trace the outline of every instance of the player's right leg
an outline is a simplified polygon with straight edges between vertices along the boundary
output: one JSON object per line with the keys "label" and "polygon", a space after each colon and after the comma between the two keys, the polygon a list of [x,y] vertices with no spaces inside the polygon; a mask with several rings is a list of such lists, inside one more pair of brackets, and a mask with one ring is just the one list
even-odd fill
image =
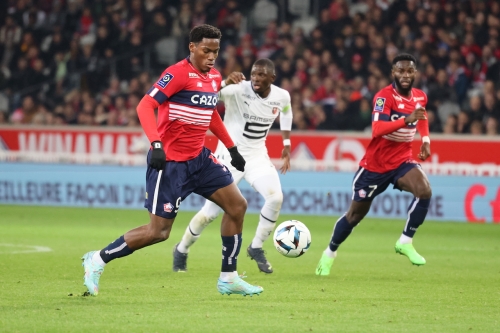
{"label": "player's right leg", "polygon": [[353,229],[366,215],[369,211],[373,198],[384,191],[390,183],[390,179],[386,175],[370,172],[361,167],[356,173],[354,177],[352,187],[353,191],[351,204],[349,209],[344,215],[339,218],[335,224],[329,245],[324,251],[316,269],[316,275],[320,275],[324,276],[329,274],[334,261],[337,255],[337,249],[347,238],[351,233]]}
{"label": "player's right leg", "polygon": [[200,211],[192,218],[187,228],[186,229],[181,241],[174,247],[173,254],[173,272],[183,272],[187,271],[187,260],[189,249],[198,239],[203,231],[212,221],[216,219],[222,209],[210,200],[206,200],[204,205]]}
{"label": "player's right leg", "polygon": [[84,270],[84,283],[90,295],[97,295],[99,292],[99,280],[106,264],[115,259],[127,256],[142,248],[165,240],[169,237],[170,231],[183,195],[178,189],[175,183],[169,180],[180,178],[187,173],[182,169],[186,166],[181,163],[170,162],[166,165],[164,170],[158,171],[148,166],[146,177],[146,195],[145,206],[150,213],[150,223],[129,231],[111,243],[106,247],[99,251],[92,251],[87,253],[82,257]]}
{"label": "player's right leg", "polygon": [[174,219],[167,219],[156,215],[150,214],[150,223],[139,227],[129,231],[101,250],[88,252],[82,256],[84,271],[84,284],[87,288],[88,294],[95,296],[99,293],[99,280],[106,264],[113,260],[130,255],[135,251],[147,246],[166,240],[169,236]]}

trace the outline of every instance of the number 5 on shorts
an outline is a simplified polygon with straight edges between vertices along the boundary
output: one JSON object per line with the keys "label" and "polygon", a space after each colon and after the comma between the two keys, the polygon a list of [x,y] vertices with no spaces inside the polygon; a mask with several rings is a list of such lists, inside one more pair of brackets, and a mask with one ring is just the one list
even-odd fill
{"label": "number 5 on shorts", "polygon": [[369,192],[368,197],[371,197],[376,189],[377,189],[377,185],[371,185],[368,187],[373,189]]}

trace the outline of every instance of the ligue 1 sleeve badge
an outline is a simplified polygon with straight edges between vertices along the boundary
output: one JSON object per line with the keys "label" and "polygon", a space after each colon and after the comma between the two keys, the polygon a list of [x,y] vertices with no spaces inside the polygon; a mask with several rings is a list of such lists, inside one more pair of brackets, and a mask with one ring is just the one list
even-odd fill
{"label": "ligue 1 sleeve badge", "polygon": [[161,87],[161,88],[165,88],[171,81],[174,77],[172,74],[168,73],[166,73],[163,77],[158,80],[157,85]]}
{"label": "ligue 1 sleeve badge", "polygon": [[385,98],[379,97],[376,100],[374,108],[374,111],[382,112],[385,104]]}

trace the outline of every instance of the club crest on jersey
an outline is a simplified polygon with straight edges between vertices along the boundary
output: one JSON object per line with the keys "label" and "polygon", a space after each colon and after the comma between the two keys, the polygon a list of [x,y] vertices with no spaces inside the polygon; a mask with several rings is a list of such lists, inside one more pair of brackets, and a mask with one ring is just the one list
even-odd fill
{"label": "club crest on jersey", "polygon": [[164,211],[168,213],[173,212],[171,211],[175,208],[174,207],[171,203],[167,203],[165,204],[164,205]]}
{"label": "club crest on jersey", "polygon": [[358,191],[359,197],[361,198],[365,198],[366,196],[366,191],[362,189]]}
{"label": "club crest on jersey", "polygon": [[168,73],[166,73],[162,78],[158,80],[157,85],[161,87],[161,88],[165,88],[172,80],[175,77],[172,74]]}
{"label": "club crest on jersey", "polygon": [[278,108],[277,107],[273,107],[272,112],[274,114],[276,114],[278,112]]}
{"label": "club crest on jersey", "polygon": [[385,104],[385,100],[387,99],[380,97],[378,97],[375,102],[374,111],[381,112],[382,112]]}
{"label": "club crest on jersey", "polygon": [[218,89],[216,88],[218,88],[216,83],[213,79],[212,81],[212,86],[214,90],[214,91],[218,91]]}

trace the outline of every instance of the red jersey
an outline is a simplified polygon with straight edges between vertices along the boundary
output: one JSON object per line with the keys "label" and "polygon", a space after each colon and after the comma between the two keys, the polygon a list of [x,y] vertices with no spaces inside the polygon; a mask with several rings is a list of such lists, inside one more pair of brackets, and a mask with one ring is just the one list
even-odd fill
{"label": "red jersey", "polygon": [[157,127],[168,161],[184,161],[189,160],[199,155],[203,147],[206,133],[210,125],[212,116],[218,101],[218,93],[222,80],[221,75],[214,67],[206,74],[199,73],[187,58],[167,68],[162,74],[160,78],[148,92],[147,94],[155,99],[160,105],[158,106]]}
{"label": "red jersey", "polygon": [[[404,122],[404,118],[409,115],[417,108],[417,104],[425,108],[427,101],[427,95],[421,90],[412,87],[411,97],[404,97],[398,94],[393,83],[381,90],[374,96],[372,116],[373,137],[369,144],[365,154],[359,165],[364,168],[370,171],[380,173],[384,173],[395,169],[405,162],[410,161],[414,162],[412,156],[412,142],[418,126],[421,136],[428,136],[428,124],[427,120],[422,120],[406,125]],[[377,122],[398,122],[392,130],[384,132]]]}

